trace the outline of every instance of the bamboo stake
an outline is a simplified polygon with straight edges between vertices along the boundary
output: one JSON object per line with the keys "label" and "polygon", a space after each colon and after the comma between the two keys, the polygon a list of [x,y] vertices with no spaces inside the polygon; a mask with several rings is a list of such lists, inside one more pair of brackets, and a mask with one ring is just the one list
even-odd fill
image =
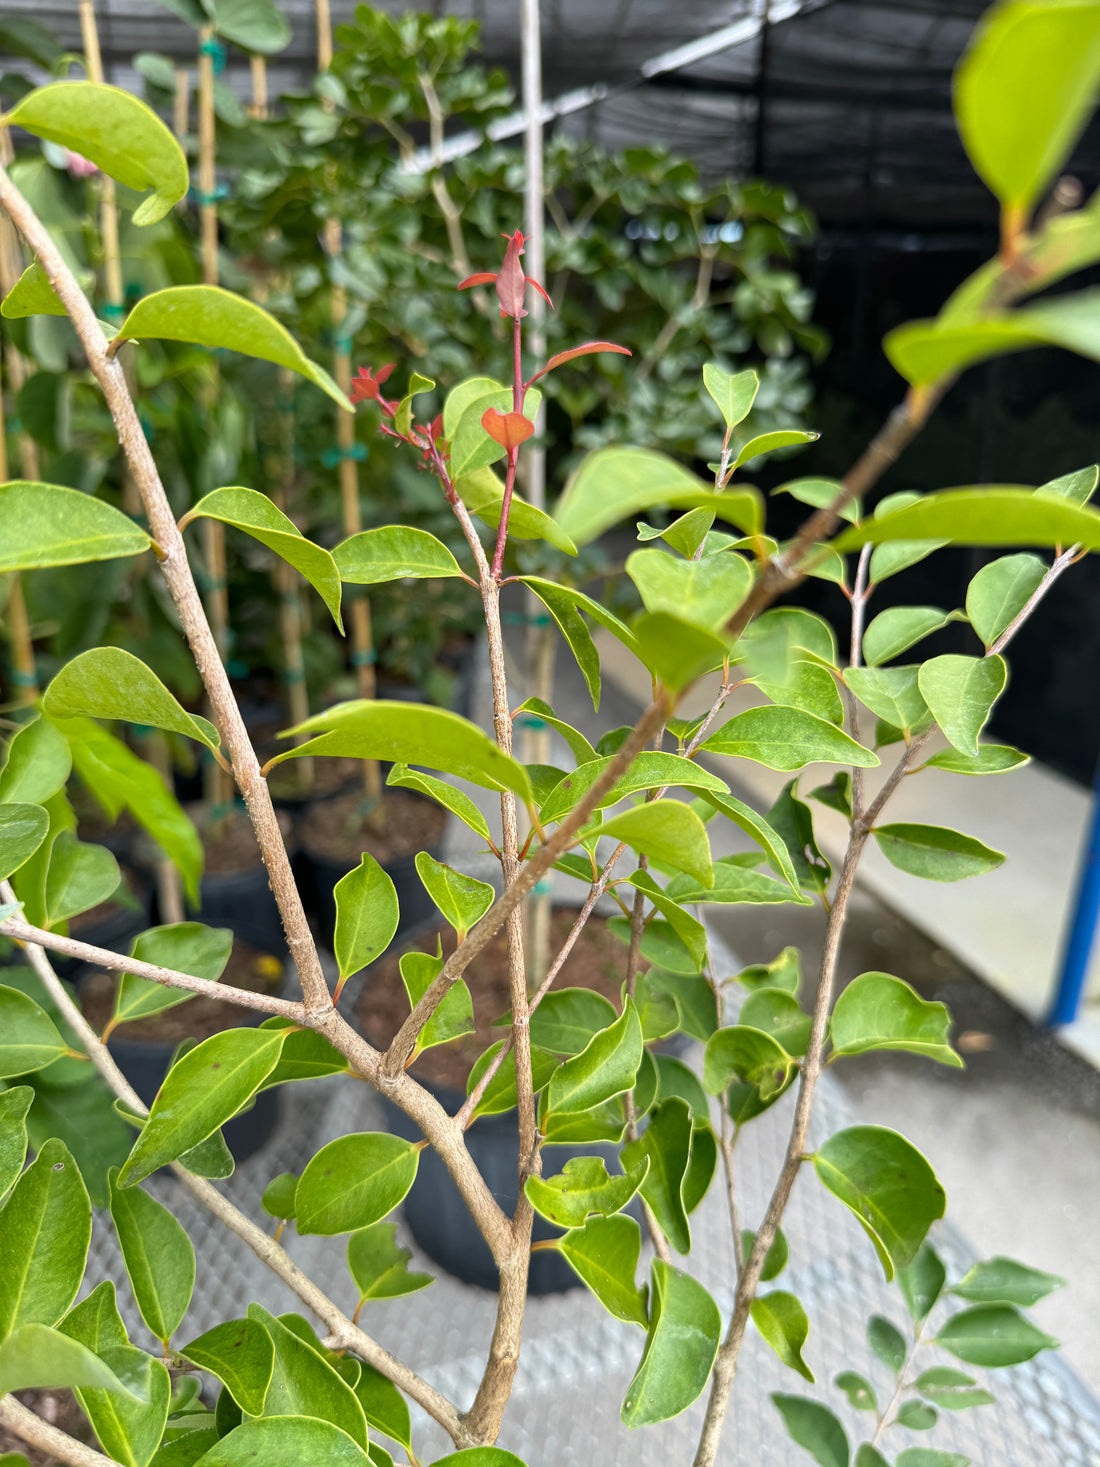
{"label": "bamboo stake", "polygon": [[175,69],[175,88],[173,102],[173,131],[178,139],[182,140],[188,131],[190,106],[190,86],[189,71],[187,67],[177,65]]}

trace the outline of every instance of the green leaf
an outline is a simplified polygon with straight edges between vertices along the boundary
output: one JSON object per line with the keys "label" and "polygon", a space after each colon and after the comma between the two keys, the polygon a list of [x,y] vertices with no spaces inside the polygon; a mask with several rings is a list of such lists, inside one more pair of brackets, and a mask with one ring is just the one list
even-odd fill
{"label": "green leaf", "polygon": [[[760,1277],[761,1282],[770,1282],[782,1272],[789,1259],[789,1247],[786,1237],[781,1229],[777,1229],[775,1238],[766,1255]],[[755,1242],[756,1233],[744,1228],[741,1233],[743,1254],[746,1259],[750,1256]]]}
{"label": "green leaf", "polygon": [[609,1216],[622,1210],[636,1193],[644,1180],[649,1167],[648,1156],[623,1174],[609,1176],[603,1158],[596,1156],[575,1156],[566,1161],[563,1173],[548,1178],[528,1177],[524,1189],[529,1201],[542,1216],[563,1228],[581,1228],[590,1214]]}
{"label": "green leaf", "polygon": [[34,316],[67,316],[67,310],[55,292],[42,265],[36,259],[22,273],[15,284],[0,302],[0,316],[9,319],[23,319]]}
{"label": "green leaf", "polygon": [[[514,1053],[510,1051],[484,1092],[483,1096],[473,1112],[474,1118],[504,1113],[517,1105],[517,1092]],[[556,1057],[533,1045],[532,1056],[533,1087],[536,1094],[544,1089],[558,1065]],[[467,1082],[467,1094],[471,1093],[502,1046],[497,1042],[482,1054],[471,1069]],[[614,1139],[618,1139],[625,1122],[623,1118]]]}
{"label": "green leaf", "polygon": [[876,667],[847,669],[844,675],[845,683],[866,707],[880,719],[904,732],[920,731],[931,722],[931,716],[919,687],[919,669],[916,665],[885,668]]}
{"label": "green leaf", "polygon": [[148,534],[114,507],[80,491],[44,483],[18,480],[0,485],[0,573],[107,560],[141,553],[152,544]]}
{"label": "green leaf", "polygon": [[934,767],[954,773],[969,775],[986,775],[1007,772],[1029,762],[1029,756],[1008,746],[986,744],[979,746],[977,754],[973,756],[964,754],[954,749],[943,750],[930,758],[923,767]]}
{"label": "green leaf", "polygon": [[751,409],[759,387],[758,373],[751,369],[736,373],[729,373],[715,363],[705,363],[702,372],[704,387],[719,409],[728,429],[732,429],[742,422]]}
{"label": "green leaf", "polygon": [[632,1088],[642,1059],[642,1033],[637,1011],[629,997],[625,1002],[621,1016],[607,1028],[594,1035],[580,1054],[569,1059],[553,1072],[547,1093],[548,1110],[553,1113],[572,1114],[589,1110]]}
{"label": "green leaf", "polygon": [[812,1026],[812,1017],[803,1012],[794,996],[780,989],[765,988],[748,995],[738,1013],[738,1024],[771,1035],[789,1055],[800,1057],[805,1055]]}
{"label": "green leaf", "polygon": [[139,205],[132,218],[138,226],[156,223],[186,194],[189,183],[186,159],[178,142],[152,109],[133,95],[114,87],[90,82],[60,82],[31,91],[0,120],[79,153],[120,183],[139,192],[152,188],[156,191]]}
{"label": "green leaf", "polygon": [[[359,1378],[353,1389],[362,1408],[369,1427],[376,1429],[403,1446],[411,1454],[411,1430],[408,1406],[398,1388],[377,1370],[364,1362],[361,1366]],[[376,1444],[370,1442],[369,1449],[373,1461],[375,1460]]]}
{"label": "green leaf", "polygon": [[715,519],[714,511],[703,507],[685,513],[664,529],[649,526],[640,520],[637,526],[639,540],[646,542],[658,538],[662,539],[688,559],[693,559],[696,553],[705,542]]}
{"label": "green leaf", "polygon": [[707,953],[707,936],[705,926],[673,900],[669,898],[648,872],[640,869],[631,874],[630,882],[636,889],[642,891],[654,906],[664,917],[694,966],[686,970],[688,976],[698,973],[705,962]]}
{"label": "green leaf", "polygon": [[75,1393],[100,1442],[113,1459],[130,1467],[147,1467],[163,1438],[170,1405],[171,1379],[164,1363],[135,1347],[125,1344],[104,1349],[101,1356],[129,1394],[107,1389],[78,1388]]}
{"label": "green leaf", "polygon": [[361,1406],[352,1389],[320,1352],[311,1331],[305,1339],[293,1327],[295,1315],[277,1319],[256,1303],[248,1305],[247,1318],[264,1328],[270,1336],[274,1349],[273,1374],[264,1400],[263,1413],[265,1418],[308,1415],[333,1424],[365,1450],[368,1439],[366,1420]]}
{"label": "green leaf", "polygon": [[[1003,205],[1021,210],[1034,203],[1064,164],[1095,105],[1100,75],[1100,17],[1092,6],[1060,0],[1017,0],[989,11],[977,30],[955,76],[955,110],[961,136],[976,170]],[[1028,103],[1026,120],[1020,116],[1017,100],[1026,91]]]}
{"label": "green leaf", "polygon": [[945,882],[955,881],[990,872],[1003,864],[1005,857],[977,840],[946,827],[901,823],[875,827],[873,834],[884,856],[897,868],[920,878]]}
{"label": "green leaf", "polygon": [[694,882],[690,876],[681,876],[673,879],[666,890],[676,901],[684,903],[751,904],[766,904],[789,903],[812,905],[812,898],[800,894],[787,883],[776,881],[739,863],[736,857],[716,859],[713,866],[713,885],[709,887]]}
{"label": "green leaf", "polygon": [[999,558],[981,568],[969,583],[966,596],[966,613],[984,646],[988,649],[1024,608],[1045,577],[1047,566],[1037,555],[1022,553]]}
{"label": "green leaf", "polygon": [[[784,484],[772,490],[771,495],[788,494],[799,502],[815,508],[826,508],[833,504],[844,488],[839,480],[811,477],[805,477]],[[845,503],[838,512],[841,519],[856,523],[861,517],[861,505],[859,499]]]}
{"label": "green leaf", "polygon": [[463,574],[453,555],[441,541],[426,531],[406,526],[390,525],[353,535],[339,544],[332,553],[340,578],[344,583],[373,585],[409,578],[419,579],[459,577]]}
{"label": "green leaf", "polygon": [[906,1361],[908,1350],[905,1338],[897,1328],[888,1320],[881,1316],[875,1315],[868,1321],[867,1330],[868,1343],[872,1351],[883,1364],[896,1375],[901,1373]]}
{"label": "green leaf", "polygon": [[[509,540],[544,540],[565,555],[576,556],[577,547],[548,514],[527,502],[520,494],[513,492],[508,524]],[[469,510],[493,530],[498,530],[503,501],[504,485],[491,468],[485,467],[456,478],[454,488]],[[538,393],[533,391],[529,396],[537,397]]]}
{"label": "green leaf", "polygon": [[557,718],[551,706],[540,699],[531,697],[517,708],[517,723],[534,728],[546,725],[558,732],[565,741],[578,765],[593,761],[597,758],[596,750],[584,735],[563,720]]}
{"label": "green leaf", "polygon": [[284,49],[291,40],[291,25],[272,0],[203,0],[211,14],[219,36],[249,51],[265,55],[272,55]]}
{"label": "green leaf", "polygon": [[[0,986],[0,1077],[19,1076],[41,1070],[67,1052],[69,1047],[58,1031],[47,1013],[27,994],[6,986]],[[17,1090],[0,1093],[0,1123],[9,1113],[13,1118],[13,1123],[21,1126],[33,1092],[21,1086]],[[27,1097],[17,1121],[14,1119],[21,1102],[11,1102],[7,1097],[25,1093]],[[0,1184],[0,1196],[8,1189],[15,1177],[9,1177],[6,1184]],[[22,1166],[21,1155],[15,1175]]]}
{"label": "green leaf", "polygon": [[[284,1034],[284,1043],[277,1063],[264,1080],[260,1088],[266,1090],[276,1085],[349,1072],[349,1061],[321,1033],[296,1027],[290,1020],[279,1016],[271,1016],[259,1026],[264,1030],[281,1030]],[[189,1160],[190,1153],[182,1160],[193,1170]]]}
{"label": "green leaf", "polygon": [[1100,511],[1059,499],[1037,497],[1034,490],[1011,486],[994,486],[978,489],[968,488],[947,490],[932,494],[847,529],[832,544],[841,553],[857,549],[866,543],[881,545],[887,542],[933,540],[973,546],[1068,546],[1078,542],[1087,550],[1100,549]]}
{"label": "green leaf", "polygon": [[325,1467],[370,1467],[370,1457],[347,1433],[325,1420],[303,1414],[258,1418],[235,1427],[195,1463],[192,1467],[255,1467],[258,1462],[268,1464],[325,1463]]}
{"label": "green leaf", "polygon": [[943,1003],[925,1001],[907,983],[883,972],[868,972],[859,976],[845,988],[835,1003],[830,1027],[834,1055],[849,1055],[884,1049],[902,1050],[923,1055],[945,1065],[963,1069],[963,1061],[950,1046],[948,1036],[952,1018]]}
{"label": "green leaf", "polygon": [[864,633],[862,645],[864,659],[869,668],[892,661],[918,642],[949,624],[951,617],[939,608],[928,606],[900,606],[887,609],[873,619]]}
{"label": "green leaf", "polygon": [[1009,1258],[999,1256],[973,1265],[960,1282],[953,1287],[950,1292],[964,1299],[983,1304],[1006,1304],[1027,1308],[1066,1284],[1066,1279],[1019,1263]]}
{"label": "green leaf", "polygon": [[458,818],[477,834],[487,841],[491,841],[491,833],[484,816],[473,801],[463,793],[431,775],[410,769],[406,764],[398,763],[392,766],[387,776],[387,786],[408,788],[432,798]]}
{"label": "green leaf", "polygon": [[781,1414],[788,1434],[795,1443],[805,1449],[821,1467],[849,1467],[850,1450],[846,1433],[837,1418],[826,1408],[807,1398],[775,1393],[770,1398]]}
{"label": "green leaf", "polygon": [[[590,989],[572,988],[549,991],[531,1016],[530,1029],[533,1044],[557,1054],[580,1055],[597,1033],[605,1030],[616,1021],[616,1012],[609,1000]],[[510,1013],[503,1022],[511,1023]]]}
{"label": "green leaf", "polygon": [[[213,982],[220,978],[228,961],[233,943],[233,933],[228,929],[211,928],[196,922],[184,922],[149,929],[135,939],[131,949],[131,957],[148,963],[173,969]],[[120,977],[115,1000],[114,1019],[120,1024],[161,1012],[187,1001],[192,995],[185,991],[170,989],[159,983],[124,973]]]}
{"label": "green leaf", "polygon": [[647,1316],[644,1292],[635,1285],[636,1271],[641,1245],[640,1229],[635,1219],[619,1214],[589,1217],[584,1226],[571,1229],[558,1241],[557,1246],[570,1265],[606,1309],[618,1319],[646,1328]]}
{"label": "green leaf", "polygon": [[456,930],[458,942],[462,943],[468,931],[488,912],[495,899],[495,891],[490,884],[465,875],[422,852],[415,857],[416,871],[428,894],[444,917]]}
{"label": "green leaf", "polygon": [[664,611],[642,613],[633,625],[634,651],[647,669],[668,691],[681,692],[699,677],[722,666],[728,657],[729,648],[726,641],[719,635]]}
{"label": "green leaf", "polygon": [[128,1338],[125,1327],[118,1311],[115,1286],[111,1280],[104,1280],[88,1296],[67,1313],[59,1326],[60,1332],[78,1340],[97,1353],[108,1347],[128,1344]]}
{"label": "green leaf", "polygon": [[51,846],[44,890],[45,926],[52,927],[70,917],[88,910],[110,897],[119,888],[121,873],[116,859],[107,848],[81,843],[71,831],[60,830]]}
{"label": "green leaf", "polygon": [[630,554],[625,565],[627,574],[637,587],[646,610],[652,613],[666,612],[682,620],[716,631],[733,615],[748,593],[753,577],[748,561],[732,552],[695,560],[684,560],[657,549],[643,549]]}
{"label": "green leaf", "polygon": [[594,712],[598,711],[601,693],[601,679],[599,655],[590,632],[571,595],[545,582],[527,577],[527,583],[554,620],[572,652],[584,679],[592,701]]}
{"label": "green leaf", "polygon": [[149,1118],[119,1176],[118,1185],[124,1188],[135,1184],[205,1140],[245,1106],[277,1064],[287,1031],[246,1028],[222,1031],[205,1040],[173,1064],[154,1101]]}
{"label": "green leaf", "polygon": [[920,693],[949,742],[964,754],[977,755],[977,739],[1007,681],[1007,668],[1002,657],[987,655],[981,659],[947,653],[923,663],[917,676]]}
{"label": "green leaf", "polygon": [[738,982],[751,993],[765,989],[778,988],[797,998],[801,985],[801,956],[799,948],[787,947],[769,964],[757,964],[743,970],[737,977]]}
{"label": "green leaf", "polygon": [[651,858],[654,862],[686,873],[708,888],[715,884],[709,843],[703,823],[689,805],[673,799],[661,798],[614,815],[602,825],[600,833],[626,843],[634,850]]}
{"label": "green leaf", "polygon": [[358,700],[338,704],[282,733],[283,738],[310,732],[319,735],[294,748],[285,750],[270,761],[271,766],[290,758],[317,754],[419,764],[464,778],[483,788],[512,790],[528,803],[534,798],[529,778],[523,766],[499,749],[480,727],[450,711],[416,703]]}
{"label": "green leaf", "polygon": [[748,709],[736,715],[705,741],[701,748],[710,752],[748,759],[779,771],[794,771],[816,762],[834,763],[863,768],[876,767],[880,762],[878,757],[827,721],[798,709],[778,706],[763,706]]}
{"label": "green leaf", "polygon": [[374,857],[364,851],[358,864],[336,883],[334,890],[336,913],[334,948],[340,979],[345,980],[380,957],[393,939],[399,923],[399,903],[394,882]]}
{"label": "green leaf", "polygon": [[43,697],[43,709],[52,718],[88,717],[127,721],[182,734],[216,750],[220,742],[218,731],[207,719],[188,713],[156,675],[140,659],[118,647],[101,647],[88,650],[70,661],[53,678]]}
{"label": "green leaf", "polygon": [[82,1282],[91,1233],[91,1205],[81,1174],[64,1143],[52,1137],[43,1144],[34,1162],[20,1177],[0,1214],[0,1255],[5,1261],[0,1273],[0,1338],[28,1323],[55,1326],[72,1304]]}
{"label": "green leaf", "polygon": [[771,1034],[741,1025],[736,1025],[718,1030],[707,1042],[704,1058],[703,1083],[709,1094],[721,1095],[735,1078],[753,1087],[763,1103],[775,1099],[787,1085],[796,1067],[796,1061]]}
{"label": "green leaf", "polygon": [[753,1322],[766,1342],[784,1364],[813,1384],[814,1378],[801,1353],[809,1333],[809,1323],[801,1302],[792,1294],[780,1290],[764,1295],[759,1295],[751,1302],[750,1311]]}
{"label": "green leaf", "polygon": [[261,1199],[261,1207],[271,1216],[281,1220],[291,1220],[295,1217],[298,1174],[291,1172],[284,1172],[275,1177],[264,1190]]}
{"label": "green leaf", "polygon": [[404,1199],[416,1177],[420,1147],[388,1133],[354,1133],[339,1138],[322,1148],[307,1165],[300,1178],[296,1196],[296,1225],[299,1233],[331,1236],[364,1228],[384,1218]]}
{"label": "green leaf", "polygon": [[125,1387],[106,1362],[80,1343],[41,1323],[29,1323],[16,1327],[0,1345],[0,1395],[23,1389],[38,1388],[60,1389],[77,1386],[96,1387],[115,1392],[126,1391]]}
{"label": "green leaf", "polygon": [[925,1319],[941,1295],[946,1279],[946,1270],[938,1255],[929,1243],[925,1242],[911,1262],[898,1271],[898,1282],[911,1317],[917,1324]]}
{"label": "green leaf", "polygon": [[648,1159],[648,1168],[640,1190],[673,1248],[682,1255],[689,1254],[691,1247],[691,1234],[683,1193],[684,1183],[689,1167],[692,1137],[692,1112],[687,1102],[679,1097],[672,1097],[660,1102],[643,1134],[622,1148],[621,1157],[624,1167],[633,1170]]}
{"label": "green leaf", "polygon": [[932,1222],[944,1216],[945,1194],[927,1161],[902,1135],[883,1127],[854,1126],[834,1134],[814,1155],[814,1167],[825,1187],[852,1211],[874,1244],[887,1279],[914,1258]]}
{"label": "green leaf", "polygon": [[[513,388],[496,385],[488,386],[489,379],[471,379],[468,383],[462,384],[463,392],[477,384],[486,386],[486,390],[475,397],[467,397],[450,433],[445,432],[449,447],[451,474],[454,481],[468,477],[504,458],[506,450],[489,435],[482,423],[485,412],[491,408],[501,413],[513,411]],[[536,419],[542,402],[542,394],[538,389],[529,388],[525,392],[521,411],[532,424]],[[472,508],[464,488],[456,483],[459,495]],[[448,407],[458,404],[459,399],[453,391],[448,398]]]}
{"label": "green leaf", "polygon": [[513,1454],[498,1447],[491,1446],[466,1449],[437,1460],[431,1467],[527,1467],[524,1463]]}
{"label": "green leaf", "polygon": [[347,1265],[359,1294],[360,1304],[369,1299],[397,1298],[420,1290],[434,1281],[431,1274],[409,1271],[408,1264],[412,1256],[411,1251],[396,1244],[396,1223],[379,1222],[351,1233],[347,1246]]}
{"label": "green leaf", "polygon": [[0,803],[40,804],[63,788],[68,778],[72,763],[67,742],[52,724],[42,717],[16,730],[7,747],[6,757],[0,777]]}
{"label": "green leaf", "polygon": [[[874,1447],[868,1443],[863,1443],[857,1450],[854,1462],[854,1467],[891,1467],[886,1458]],[[968,1460],[959,1458],[957,1467],[965,1467]]]}
{"label": "green leaf", "polygon": [[993,1403],[995,1399],[991,1393],[978,1385],[971,1377],[948,1367],[933,1367],[923,1372],[914,1383],[917,1389],[942,1409],[953,1410],[962,1410]]}
{"label": "green leaf", "polygon": [[733,466],[734,471],[756,458],[783,448],[815,442],[821,436],[817,433],[798,430],[779,430],[754,437],[744,444],[738,453]]}
{"label": "green leaf", "polygon": [[[620,619],[592,598],[570,586],[557,584],[535,576],[524,576],[519,579],[542,600],[548,610],[552,610],[551,602],[556,604],[564,600],[593,619],[600,626],[609,631],[627,648],[637,654],[638,642],[632,630]],[[550,718],[546,719],[563,734],[579,763],[584,761],[584,757],[592,758],[595,751],[583,757],[576,747],[577,734],[574,729],[572,738],[564,733],[564,729]],[[524,707],[534,709],[536,699],[529,699]]]}
{"label": "green leaf", "polygon": [[[451,985],[424,1025],[417,1037],[414,1055],[426,1049],[475,1031],[471,993],[464,979],[459,979]],[[399,960],[399,971],[408,996],[411,1011],[442,970],[445,961],[441,954],[435,956],[414,950],[404,953]]]}
{"label": "green leaf", "polygon": [[0,1198],[4,1197],[19,1177],[24,1165],[27,1146],[26,1116],[35,1095],[34,1089],[26,1085],[18,1085],[0,1092]]}
{"label": "green leaf", "polygon": [[274,1349],[270,1335],[262,1325],[249,1319],[235,1319],[220,1323],[176,1352],[198,1368],[210,1373],[224,1385],[243,1412],[256,1417],[262,1413],[274,1366]]}
{"label": "green leaf", "polygon": [[291,520],[264,494],[242,487],[218,488],[202,498],[186,515],[184,524],[201,517],[211,519],[237,527],[264,545],[299,572],[319,592],[339,631],[344,632],[341,614],[342,575],[332,554],[304,537]]}
{"label": "green leaf", "polygon": [[934,1427],[938,1420],[938,1414],[933,1408],[922,1402],[914,1400],[910,1400],[903,1403],[898,1409],[895,1423],[910,1430],[928,1430]]}
{"label": "green leaf", "polygon": [[712,791],[701,791],[703,799],[735,824],[764,850],[770,863],[788,882],[797,893],[799,882],[787,846],[783,838],[766,819],[733,795],[717,795]]}
{"label": "green leaf", "polygon": [[[834,1384],[847,1395],[849,1406],[856,1410],[878,1412],[877,1400],[872,1384],[856,1372],[844,1371],[835,1377]],[[859,1467],[859,1461],[857,1457],[857,1467]]]}
{"label": "green leaf", "polygon": [[[1095,491],[1100,480],[1100,465],[1091,466],[1060,477],[1048,482],[1034,492],[1040,497],[1063,498],[1076,505],[1085,505]],[[1096,226],[1091,210],[1082,211],[1082,217],[1076,219],[1077,224],[1084,226],[1091,243],[1096,244]]]}
{"label": "green leaf", "polygon": [[708,508],[746,534],[758,532],[763,521],[759,494],[750,488],[716,494],[712,487],[671,458],[649,449],[626,447],[606,447],[589,454],[573,474],[555,508],[555,520],[578,547],[591,542],[613,525],[660,504],[673,509]]}
{"label": "green leaf", "polygon": [[353,412],[350,402],[325,370],[307,357],[285,328],[274,317],[253,302],[220,287],[203,285],[181,285],[159,290],[143,298],[127,315],[115,341],[156,339],[182,341],[214,349],[225,349],[269,361],[298,373],[314,383],[341,407]]}
{"label": "green leaf", "polygon": [[699,1397],[705,1387],[717,1352],[721,1330],[721,1316],[713,1299],[695,1279],[657,1258],[651,1264],[651,1297],[649,1329],[641,1362],[628,1389],[619,1415],[626,1426],[635,1428],[676,1417]]}
{"label": "green leaf", "polygon": [[[671,753],[645,752],[639,754],[625,773],[600,800],[596,808],[604,809],[638,792],[674,787],[721,794],[728,792],[728,785],[718,777],[702,769],[693,761]],[[613,757],[604,757],[581,765],[561,780],[542,804],[540,816],[543,821],[559,820],[575,806],[613,761]]]}
{"label": "green leaf", "polygon": [[120,1191],[116,1185],[117,1171],[112,1168],[109,1174],[111,1216],[117,1233],[123,1259],[143,1321],[153,1334],[165,1347],[182,1320],[191,1300],[195,1279],[195,1253],[187,1233],[171,1212],[149,1194],[136,1187]]}

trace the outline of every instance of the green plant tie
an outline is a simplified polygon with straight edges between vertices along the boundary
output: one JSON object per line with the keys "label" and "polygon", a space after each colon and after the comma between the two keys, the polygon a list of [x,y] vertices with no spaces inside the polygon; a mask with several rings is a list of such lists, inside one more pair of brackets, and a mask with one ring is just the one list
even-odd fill
{"label": "green plant tie", "polygon": [[503,619],[507,625],[542,626],[550,625],[551,620],[549,614],[544,612],[536,613],[508,612]]}
{"label": "green plant tie", "polygon": [[225,579],[212,577],[204,570],[199,568],[194,571],[195,580],[203,592],[210,593],[219,592],[226,589],[227,583]]}
{"label": "green plant tie", "polygon": [[241,679],[247,677],[250,671],[248,663],[239,658],[231,658],[226,661],[226,670],[230,677]]}
{"label": "green plant tie", "polygon": [[535,715],[527,713],[523,713],[518,717],[517,721],[521,727],[533,731],[540,731],[548,728],[549,726],[546,721]]}
{"label": "green plant tie", "polygon": [[212,191],[208,192],[196,187],[189,189],[189,196],[204,206],[210,206],[215,204],[220,200],[229,196],[230,192],[229,185],[223,182],[218,182]]}
{"label": "green plant tie", "polygon": [[123,319],[127,313],[127,309],[125,305],[121,303],[105,303],[101,309],[104,317],[117,321]]}
{"label": "green plant tie", "polygon": [[15,685],[21,687],[37,687],[37,675],[33,672],[29,672],[19,669],[12,669],[10,674],[11,682]]}
{"label": "green plant tie", "polygon": [[350,661],[352,666],[357,667],[374,665],[376,661],[376,651],[371,647],[371,649],[353,650],[350,655]]}
{"label": "green plant tie", "polygon": [[553,883],[551,879],[545,877],[539,879],[535,884],[532,890],[534,895],[539,896],[543,896],[551,894],[553,889]]}
{"label": "green plant tie", "polygon": [[337,352],[347,355],[350,355],[353,349],[353,338],[349,335],[341,333],[336,335],[334,339],[334,345]]}
{"label": "green plant tie", "polygon": [[226,49],[223,43],[216,38],[212,37],[204,40],[200,43],[199,50],[200,55],[206,55],[211,57],[213,62],[213,68],[215,75],[221,74],[225,68],[227,56]]}
{"label": "green plant tie", "polygon": [[346,447],[336,446],[326,448],[321,455],[321,462],[324,467],[331,469],[337,467],[345,457],[360,462],[366,461],[370,455],[366,445],[356,442]]}
{"label": "green plant tie", "polygon": [[297,684],[305,681],[305,670],[302,668],[285,668],[283,674],[283,681],[289,684]]}
{"label": "green plant tie", "polygon": [[231,799],[226,801],[216,803],[211,807],[210,814],[211,821],[218,821],[226,818],[235,811],[245,809],[243,801],[236,799]]}

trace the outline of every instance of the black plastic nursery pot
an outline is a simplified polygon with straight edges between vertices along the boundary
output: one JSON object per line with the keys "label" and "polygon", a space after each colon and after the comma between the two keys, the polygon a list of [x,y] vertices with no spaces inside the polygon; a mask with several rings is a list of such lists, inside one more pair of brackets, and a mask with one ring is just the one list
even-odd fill
{"label": "black plastic nursery pot", "polygon": [[283,957],[287,951],[284,931],[276,900],[269,886],[266,868],[262,866],[244,871],[209,874],[203,877],[200,884],[200,903],[198,912],[191,914],[194,919],[210,926],[228,928],[242,941],[264,952]]}

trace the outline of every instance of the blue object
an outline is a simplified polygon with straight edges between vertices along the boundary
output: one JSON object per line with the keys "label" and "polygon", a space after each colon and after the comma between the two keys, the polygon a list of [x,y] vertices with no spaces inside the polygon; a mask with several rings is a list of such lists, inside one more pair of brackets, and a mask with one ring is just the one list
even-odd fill
{"label": "blue object", "polygon": [[1090,959],[1100,915],[1100,766],[1098,766],[1094,787],[1094,799],[1087,844],[1080,867],[1070,926],[1063,953],[1056,992],[1047,1023],[1053,1028],[1071,1023],[1077,1018],[1086,983]]}

